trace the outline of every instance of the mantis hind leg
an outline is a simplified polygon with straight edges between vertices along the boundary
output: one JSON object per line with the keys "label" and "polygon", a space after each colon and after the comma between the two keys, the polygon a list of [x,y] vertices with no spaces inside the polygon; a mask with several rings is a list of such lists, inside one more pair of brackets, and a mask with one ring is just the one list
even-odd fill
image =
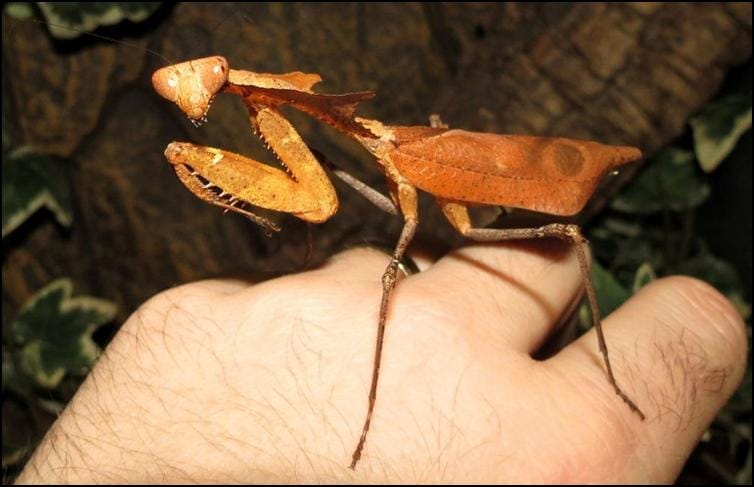
{"label": "mantis hind leg", "polygon": [[598,339],[600,351],[604,361],[609,382],[618,396],[626,403],[631,410],[644,420],[646,416],[635,403],[620,387],[615,378],[610,361],[599,310],[589,268],[589,264],[584,247],[588,242],[583,236],[578,226],[570,224],[551,224],[536,228],[506,229],[473,228],[467,208],[464,204],[448,201],[438,200],[443,212],[454,227],[465,236],[473,240],[483,242],[494,242],[498,241],[531,239],[553,237],[568,241],[574,245],[576,252]]}
{"label": "mantis hind leg", "polygon": [[352,462],[349,468],[353,470],[360,459],[370,425],[375,404],[386,324],[387,314],[390,296],[395,286],[397,274],[402,259],[408,247],[414,236],[418,222],[417,195],[416,190],[413,186],[403,183],[398,183],[395,192],[399,206],[404,216],[404,225],[390,262],[382,277],[382,285],[383,289],[380,308],[372,376],[368,401],[368,408],[360,439],[352,455]]}

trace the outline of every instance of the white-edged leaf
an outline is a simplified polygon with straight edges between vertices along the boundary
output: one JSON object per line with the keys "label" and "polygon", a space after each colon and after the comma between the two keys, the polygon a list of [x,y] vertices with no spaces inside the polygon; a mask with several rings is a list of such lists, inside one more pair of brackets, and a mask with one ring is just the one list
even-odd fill
{"label": "white-edged leaf", "polygon": [[690,121],[693,130],[695,153],[700,165],[704,171],[709,173],[716,169],[725,158],[732,151],[740,137],[751,128],[752,120],[752,107],[751,94],[747,95],[736,94],[726,97],[714,103],[708,104],[699,114]]}
{"label": "white-edged leaf", "polygon": [[653,268],[649,262],[645,262],[640,265],[635,274],[632,289],[633,293],[635,293],[642,287],[651,282],[657,278],[656,274]]}
{"label": "white-edged leaf", "polygon": [[69,185],[62,164],[44,155],[35,153],[31,147],[23,146],[3,155],[2,168],[2,238],[7,236],[40,208],[44,207],[51,211],[62,226],[69,227],[72,221],[72,214]]}
{"label": "white-edged leaf", "polygon": [[34,17],[34,10],[30,2],[8,2],[5,6],[4,10],[7,15],[15,19],[24,20]]}
{"label": "white-edged leaf", "polygon": [[85,372],[99,355],[99,349],[92,339],[93,332],[102,325],[112,320],[116,312],[116,306],[109,301],[89,296],[72,297],[73,286],[71,280],[63,278],[52,282],[37,293],[30,299],[10,326],[13,340],[20,349],[20,363],[24,373],[32,377],[40,387],[55,388],[66,373],[80,374]]}
{"label": "white-edged leaf", "polygon": [[51,34],[55,37],[61,39],[73,39],[87,32],[91,32],[102,26],[108,26],[117,24],[124,20],[129,20],[133,22],[139,22],[146,19],[160,7],[161,2],[85,2],[72,3],[39,2],[38,5],[45,18],[49,22],[48,26]]}
{"label": "white-edged leaf", "polygon": [[638,214],[649,214],[665,210],[679,211],[694,208],[706,200],[710,191],[708,184],[703,180],[696,167],[693,153],[670,146],[651,158],[639,174],[611,203],[611,208],[625,213]]}

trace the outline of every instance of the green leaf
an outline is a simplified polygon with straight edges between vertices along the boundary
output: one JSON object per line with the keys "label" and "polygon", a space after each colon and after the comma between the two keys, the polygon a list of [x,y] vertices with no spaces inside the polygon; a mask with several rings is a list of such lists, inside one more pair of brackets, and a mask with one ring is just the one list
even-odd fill
{"label": "green leaf", "polygon": [[95,31],[98,27],[113,25],[119,23],[125,19],[135,22],[143,21],[155,12],[160,6],[161,2],[69,2],[61,3],[39,2],[38,6],[49,23],[50,34],[59,39],[73,39],[86,32]]}
{"label": "green leaf", "polygon": [[594,261],[591,271],[593,281],[597,295],[597,300],[602,316],[606,316],[611,313],[626,301],[632,294],[625,288],[612,276],[613,275],[598,263]]}
{"label": "green leaf", "polygon": [[610,217],[604,218],[599,226],[593,227],[590,231],[590,239],[595,257],[602,262],[609,262],[612,276],[627,289],[633,289],[637,282],[637,269],[648,270],[641,267],[649,267],[654,274],[662,273],[665,266],[664,248],[667,240],[666,231],[662,228],[642,217],[629,216],[613,213]]}
{"label": "green leaf", "polygon": [[[606,316],[623,304],[632,294],[626,289],[604,268],[597,262],[593,260],[591,270],[592,281],[595,289],[599,309],[602,316]],[[586,303],[580,311],[580,319],[582,326],[586,328],[592,325],[591,311]]]}
{"label": "green leaf", "polygon": [[4,440],[2,451],[2,467],[7,468],[21,462],[32,449],[32,445],[28,444],[20,445],[7,445]]}
{"label": "green leaf", "polygon": [[752,120],[752,107],[751,92],[747,95],[738,94],[728,96],[718,101],[705,106],[701,113],[690,121],[693,130],[695,151],[699,163],[703,170],[709,173],[716,169],[725,158],[734,148],[738,140],[745,132],[751,128]]}
{"label": "green leaf", "polygon": [[750,445],[748,452],[746,460],[744,465],[736,475],[735,482],[741,485],[746,485],[752,483],[752,449]]}
{"label": "green leaf", "polygon": [[60,163],[44,155],[34,153],[30,147],[22,147],[3,155],[2,168],[2,238],[6,237],[42,206],[51,211],[59,223],[66,227],[70,226],[72,219],[70,192],[64,168]]}
{"label": "green leaf", "polygon": [[26,375],[19,371],[14,361],[12,352],[3,345],[2,370],[2,377],[3,391],[11,391],[25,398],[29,399],[33,397],[33,384],[31,384]]}
{"label": "green leaf", "polygon": [[34,17],[34,10],[31,2],[8,2],[5,6],[5,13],[9,16],[15,19],[24,20]]}
{"label": "green leaf", "polygon": [[90,335],[100,326],[112,320],[116,312],[116,306],[108,301],[87,296],[72,297],[72,282],[68,279],[58,279],[41,290],[26,304],[17,317],[11,324],[13,339],[21,348],[21,366],[26,374],[32,377],[40,387],[55,388],[66,373],[81,374],[87,370],[99,354],[99,350]]}
{"label": "green leaf", "polygon": [[635,293],[641,288],[656,279],[656,274],[652,266],[649,262],[643,262],[639,267],[636,272],[634,279],[633,288],[633,293]]}
{"label": "green leaf", "polygon": [[679,211],[696,207],[706,200],[710,191],[709,187],[697,172],[692,152],[671,147],[660,152],[649,161],[646,168],[636,177],[633,182],[612,201],[611,207],[617,211],[636,214],[648,214],[658,212],[664,209]]}
{"label": "green leaf", "polygon": [[65,407],[65,403],[60,402],[53,399],[49,399],[38,397],[37,399],[37,403],[41,409],[55,416],[59,416]]}
{"label": "green leaf", "polygon": [[643,227],[639,223],[619,218],[606,218],[604,222],[605,228],[610,232],[621,237],[632,238],[639,237],[643,229]]}
{"label": "green leaf", "polygon": [[743,296],[743,287],[737,270],[728,262],[713,255],[708,252],[704,253],[680,263],[675,270],[679,273],[692,276],[698,278],[707,282],[729,298],[733,303],[741,315],[744,320],[750,316],[751,308],[750,304],[746,302]]}

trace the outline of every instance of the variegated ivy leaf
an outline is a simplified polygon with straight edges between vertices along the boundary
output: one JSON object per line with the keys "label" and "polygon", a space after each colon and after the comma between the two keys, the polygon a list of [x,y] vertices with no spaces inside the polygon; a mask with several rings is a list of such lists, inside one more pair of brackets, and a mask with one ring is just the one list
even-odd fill
{"label": "variegated ivy leaf", "polygon": [[19,463],[28,458],[28,453],[33,449],[34,445],[27,434],[23,434],[23,429],[16,427],[25,424],[29,422],[29,417],[23,405],[15,401],[6,401],[4,396],[3,404],[2,455],[2,466],[4,469]]}
{"label": "variegated ivy leaf", "polygon": [[4,10],[6,14],[15,19],[23,20],[32,18],[34,15],[34,11],[31,2],[9,2],[5,4]]}
{"label": "variegated ivy leaf", "polygon": [[656,274],[653,268],[649,262],[644,262],[638,268],[634,277],[633,288],[633,293],[635,293],[641,288],[651,282],[657,278]]}
{"label": "variegated ivy leaf", "polygon": [[22,397],[29,398],[33,397],[33,386],[25,375],[19,371],[15,363],[12,350],[6,348],[5,344],[3,344],[2,353],[2,382],[4,391],[12,391]]}
{"label": "variegated ivy leaf", "polygon": [[3,155],[2,166],[2,234],[3,238],[13,231],[41,207],[45,207],[52,212],[59,223],[66,227],[71,225],[72,215],[69,186],[63,166],[45,155],[37,154],[29,147],[21,147]]}
{"label": "variegated ivy leaf", "polygon": [[88,296],[72,297],[72,282],[68,279],[59,279],[46,286],[30,299],[10,326],[15,343],[20,347],[20,363],[24,372],[33,378],[39,386],[53,388],[57,386],[66,373],[81,374],[87,370],[99,354],[99,349],[91,337],[94,331],[102,325],[112,320],[116,312],[116,306],[108,301]]}
{"label": "variegated ivy leaf", "polygon": [[3,469],[19,463],[26,458],[27,454],[31,451],[32,445],[28,443],[21,445],[8,445],[8,447],[4,441],[3,445],[2,458],[2,463]]}
{"label": "variegated ivy leaf", "polygon": [[695,152],[700,165],[705,172],[712,172],[734,148],[738,139],[752,126],[752,105],[751,94],[745,95],[736,94],[726,97],[717,102],[709,104],[690,122],[693,129]]}
{"label": "variegated ivy leaf", "polygon": [[707,282],[729,298],[741,315],[743,319],[748,319],[751,313],[751,305],[744,299],[743,292],[743,286],[737,269],[730,263],[707,252],[702,252],[701,254],[680,263],[676,269],[678,273],[689,275],[696,277]]}
{"label": "variegated ivy leaf", "polygon": [[125,19],[135,22],[143,21],[155,12],[160,6],[161,2],[62,2],[58,3],[52,2],[39,2],[38,5],[49,24],[50,33],[55,37],[61,39],[73,39],[85,32],[91,32],[102,26],[109,26],[119,23]]}
{"label": "variegated ivy leaf", "polygon": [[675,147],[671,147],[663,150],[651,158],[639,174],[611,203],[611,208],[618,211],[635,214],[650,214],[664,210],[681,211],[696,207],[706,200],[710,191],[709,187],[698,172],[692,153]]}

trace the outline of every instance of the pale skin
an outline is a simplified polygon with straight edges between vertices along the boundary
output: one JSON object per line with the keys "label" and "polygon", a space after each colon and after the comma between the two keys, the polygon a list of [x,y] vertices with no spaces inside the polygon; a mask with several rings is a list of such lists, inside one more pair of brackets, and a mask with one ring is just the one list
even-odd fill
{"label": "pale skin", "polygon": [[742,321],[730,303],[708,285],[690,278],[672,277],[650,284],[603,321],[615,367],[621,370],[625,389],[645,407],[646,422],[629,413],[606,379],[593,330],[545,361],[531,359],[583,291],[574,253],[556,239],[536,242],[470,245],[437,260],[418,259],[423,272],[398,279],[390,309],[380,387],[373,427],[357,470],[347,468],[366,404],[372,361],[378,300],[383,288],[374,278],[390,259],[371,249],[354,249],[333,257],[323,268],[254,285],[236,280],[199,281],[163,292],[142,305],[123,326],[22,472],[17,482],[198,483],[323,482],[672,483],[697,441],[740,382],[746,365],[746,337]]}

